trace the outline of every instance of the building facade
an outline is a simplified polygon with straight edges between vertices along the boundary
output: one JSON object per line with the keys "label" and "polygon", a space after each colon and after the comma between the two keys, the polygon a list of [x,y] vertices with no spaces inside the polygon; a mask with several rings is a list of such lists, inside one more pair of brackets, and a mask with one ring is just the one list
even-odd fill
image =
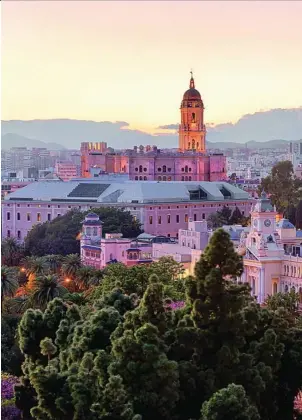
{"label": "building facade", "polygon": [[123,181],[91,179],[65,182],[57,180],[41,181],[32,183],[6,196],[2,203],[2,236],[7,237],[11,236],[23,240],[31,228],[37,223],[50,221],[59,216],[71,210],[85,211],[102,206],[122,208],[129,211],[135,218],[141,222],[143,231],[151,234],[177,237],[180,229],[187,229],[190,217],[193,221],[206,220],[210,214],[219,210],[225,205],[233,210],[238,207],[244,215],[248,215],[254,200],[244,191],[224,182],[206,182],[202,181],[190,182]]}
{"label": "building facade", "polygon": [[77,177],[78,173],[77,171],[77,167],[73,162],[69,161],[56,161],[54,172],[56,175],[64,181],[68,181],[72,179]]}
{"label": "building facade", "polygon": [[263,194],[252,209],[251,216],[251,228],[248,234],[243,231],[238,251],[243,256],[244,266],[244,271],[240,280],[249,283],[251,287],[253,295],[257,297],[259,303],[263,303],[268,296],[280,292],[286,292],[293,290],[302,296],[302,231],[297,231],[295,227],[286,219],[282,219],[277,222],[277,213],[275,209],[271,204],[269,199]]}
{"label": "building facade", "polygon": [[91,176],[90,167],[98,168],[105,173],[125,173],[129,175],[129,179],[137,181],[148,181],[152,180],[163,181],[218,181],[225,180],[227,171],[225,155],[221,154],[212,154],[206,153],[206,130],[204,122],[204,105],[200,93],[196,90],[193,75],[191,74],[189,89],[184,93],[180,108],[181,120],[179,127],[179,143],[177,151],[159,149],[155,146],[140,146],[133,149],[120,152],[115,152],[107,148],[107,143],[82,143],[81,150],[81,176],[87,178]]}

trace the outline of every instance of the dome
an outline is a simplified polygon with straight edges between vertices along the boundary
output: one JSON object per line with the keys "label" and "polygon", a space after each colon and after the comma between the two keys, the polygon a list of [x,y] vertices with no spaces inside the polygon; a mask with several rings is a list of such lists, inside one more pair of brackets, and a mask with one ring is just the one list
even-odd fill
{"label": "dome", "polygon": [[187,101],[192,100],[197,100],[202,102],[200,93],[199,92],[196,88],[195,90],[195,83],[192,72],[191,73],[191,77],[189,87],[189,89],[185,92],[183,96],[183,100]]}
{"label": "dome", "polygon": [[201,96],[199,92],[199,91],[194,88],[190,88],[185,92],[183,96],[183,100],[201,100]]}
{"label": "dome", "polygon": [[281,219],[277,224],[277,228],[280,229],[295,229],[295,226],[287,219]]}
{"label": "dome", "polygon": [[86,216],[86,218],[100,219],[99,218],[99,217],[96,213],[90,212],[92,213],[88,213]]}

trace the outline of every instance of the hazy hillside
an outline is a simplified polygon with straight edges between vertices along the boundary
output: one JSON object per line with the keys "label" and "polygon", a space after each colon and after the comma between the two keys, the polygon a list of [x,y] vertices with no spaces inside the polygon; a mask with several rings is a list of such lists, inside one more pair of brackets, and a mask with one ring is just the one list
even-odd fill
{"label": "hazy hillside", "polygon": [[[56,149],[60,148],[60,144],[67,148],[74,148],[79,147],[82,141],[107,141],[108,145],[117,148],[131,148],[135,145],[155,144],[159,147],[177,147],[178,138],[176,132],[172,133],[167,129],[176,128],[177,124],[171,124],[161,127],[163,132],[159,135],[153,135],[137,130],[130,130],[128,122],[101,122],[64,119],[52,119],[54,120],[8,121],[2,121],[3,147],[7,147],[6,144],[22,145],[14,137],[8,142],[5,138],[5,134],[16,134],[30,139],[25,141],[35,141],[56,144],[48,147]],[[230,123],[217,125],[209,125],[207,139],[209,147],[234,147],[239,143],[250,142],[251,147],[259,147],[256,142],[263,142],[277,140],[279,145],[282,140],[290,141],[302,139],[302,107],[294,109],[277,109],[245,115],[235,124]],[[280,147],[272,143],[269,147]],[[234,145],[226,144],[231,141]],[[46,147],[42,146],[28,146],[31,147]],[[215,146],[210,143],[218,143]]]}
{"label": "hazy hillside", "polygon": [[51,150],[57,150],[64,149],[62,145],[55,143],[46,143],[42,141],[25,137],[24,136],[12,133],[8,133],[1,136],[1,148],[5,150],[9,149],[13,147],[26,147],[30,149],[31,148],[45,148],[45,147]]}

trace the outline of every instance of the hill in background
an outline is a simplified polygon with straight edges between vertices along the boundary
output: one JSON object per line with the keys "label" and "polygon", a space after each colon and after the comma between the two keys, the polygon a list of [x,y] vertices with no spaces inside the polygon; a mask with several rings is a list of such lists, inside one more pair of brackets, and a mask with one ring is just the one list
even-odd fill
{"label": "hill in background", "polygon": [[[162,133],[154,135],[138,130],[130,130],[128,122],[101,122],[65,119],[20,121],[14,120],[2,121],[2,149],[19,146],[36,147],[46,147],[50,149],[71,148],[78,148],[83,141],[106,141],[109,146],[119,149],[131,148],[135,145],[156,145],[160,148],[177,148],[178,138],[177,133],[170,130],[177,128],[177,124],[170,124],[161,127]],[[209,124],[207,128],[207,140],[209,149],[216,147],[222,149],[236,147],[240,144],[248,143],[248,147],[254,148],[263,147],[287,147],[287,142],[302,139],[302,107],[291,109],[277,109],[245,115],[234,124],[230,123],[217,125]]]}

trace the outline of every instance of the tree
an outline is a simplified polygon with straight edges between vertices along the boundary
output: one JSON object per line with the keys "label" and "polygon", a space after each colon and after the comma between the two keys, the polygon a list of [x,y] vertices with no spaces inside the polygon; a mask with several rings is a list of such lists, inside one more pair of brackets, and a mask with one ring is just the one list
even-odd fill
{"label": "tree", "polygon": [[92,211],[98,214],[103,223],[103,234],[114,232],[122,233],[123,236],[133,238],[138,236],[141,232],[140,223],[132,216],[130,212],[115,208],[102,207],[83,212],[74,209],[62,216],[56,218],[50,222],[35,225],[27,235],[25,239],[25,252],[29,255],[44,256],[54,254],[59,254],[64,256],[70,254],[80,254],[80,243],[78,236],[81,230],[83,221],[86,214]]}
{"label": "tree", "polygon": [[201,412],[201,420],[261,420],[257,409],[254,405],[251,405],[246,395],[244,388],[240,385],[231,384],[226,388],[222,389],[215,393],[208,401],[203,404]]}
{"label": "tree", "polygon": [[270,175],[262,180],[257,192],[259,196],[263,191],[269,195],[273,205],[276,205],[277,212],[284,214],[291,206],[295,206],[298,202],[299,198],[301,195],[301,181],[295,176],[293,166],[290,161],[281,161],[273,167]]}
{"label": "tree", "polygon": [[18,266],[18,265],[20,261],[24,256],[24,249],[22,245],[14,238],[13,237],[11,238],[7,238],[2,241],[1,249],[2,263],[3,265],[10,266]]}
{"label": "tree", "polygon": [[50,301],[57,297],[62,297],[67,293],[67,289],[66,289],[55,275],[45,275],[36,278],[33,283],[33,288],[31,296],[31,300],[34,306],[44,309]]}
{"label": "tree", "polygon": [[10,297],[14,296],[19,286],[17,278],[16,270],[10,267],[2,266],[1,269],[1,306],[2,306],[4,298]]}
{"label": "tree", "polygon": [[290,205],[288,209],[285,213],[285,217],[295,226],[296,226],[296,207],[294,205]]}
{"label": "tree", "polygon": [[70,254],[65,256],[64,256],[62,260],[62,264],[61,268],[62,274],[65,278],[65,276],[71,279],[75,279],[76,276],[79,269],[82,267],[80,255],[78,254]]}
{"label": "tree", "polygon": [[302,200],[300,200],[298,204],[296,209],[296,213],[295,217],[296,223],[295,225],[297,229],[302,229]]}
{"label": "tree", "polygon": [[234,210],[230,219],[230,223],[231,225],[236,224],[241,224],[243,220],[243,216],[239,208],[236,206]]}
{"label": "tree", "polygon": [[234,224],[231,221],[232,211],[229,207],[225,206],[223,206],[222,210],[220,210],[215,213],[210,214],[208,218],[208,221],[211,226],[215,229],[223,226],[224,225]]}

